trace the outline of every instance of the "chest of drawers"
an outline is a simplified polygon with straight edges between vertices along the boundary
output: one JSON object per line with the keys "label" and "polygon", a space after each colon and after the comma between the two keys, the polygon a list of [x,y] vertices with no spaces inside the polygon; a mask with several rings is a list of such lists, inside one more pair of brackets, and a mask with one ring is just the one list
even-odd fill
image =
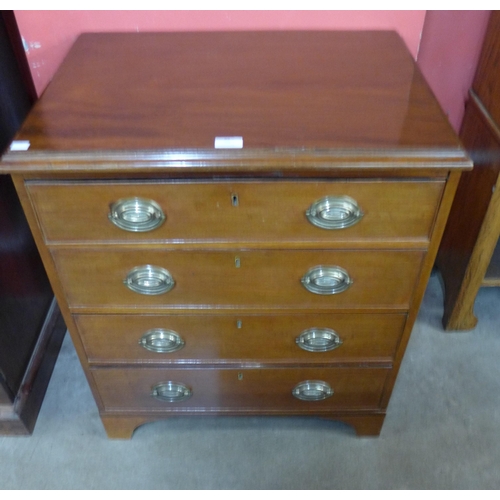
{"label": "chest of drawers", "polygon": [[127,438],[144,422],[180,415],[308,415],[341,420],[352,425],[360,435],[378,435],[433,263],[461,171],[471,164],[400,38],[393,32],[246,32],[226,33],[85,34],[79,38],[4,157],[1,168],[12,176],[109,437]]}

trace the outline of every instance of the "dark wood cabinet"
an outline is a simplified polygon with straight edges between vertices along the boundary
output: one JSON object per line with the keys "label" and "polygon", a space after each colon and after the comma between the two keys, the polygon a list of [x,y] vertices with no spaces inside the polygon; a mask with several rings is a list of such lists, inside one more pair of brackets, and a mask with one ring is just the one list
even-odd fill
{"label": "dark wood cabinet", "polygon": [[82,34],[3,158],[2,170],[11,173],[109,437],[129,438],[137,426],[156,419],[184,415],[306,415],[341,420],[353,425],[360,435],[378,435],[434,260],[460,175],[471,164],[400,37],[394,32],[315,32],[153,33]]}
{"label": "dark wood cabinet", "polygon": [[[37,249],[10,176],[0,174],[0,434],[28,434],[32,432],[59,349],[66,329]],[[2,11],[0,19],[0,152],[7,146],[31,108],[33,95],[20,66],[21,62],[15,48],[15,21],[10,11]]]}
{"label": "dark wood cabinet", "polygon": [[460,135],[464,145],[475,163],[472,171],[464,173],[460,182],[436,262],[443,278],[445,297],[443,323],[445,330],[468,330],[476,327],[477,319],[474,313],[474,304],[479,288],[489,286],[500,287],[500,247],[499,243],[500,229],[500,11],[492,11],[473,85],[470,91]]}

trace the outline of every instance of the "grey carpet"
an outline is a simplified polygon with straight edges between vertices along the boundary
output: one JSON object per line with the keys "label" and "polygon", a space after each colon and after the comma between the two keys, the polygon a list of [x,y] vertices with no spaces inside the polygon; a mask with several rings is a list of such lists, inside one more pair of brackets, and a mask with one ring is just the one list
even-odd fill
{"label": "grey carpet", "polygon": [[472,332],[444,333],[441,327],[442,293],[438,276],[432,276],[399,376],[380,438],[357,438],[349,427],[340,423],[304,418],[208,418],[198,417],[176,418],[141,426],[130,441],[116,441],[107,439],[69,337],[65,338],[33,435],[29,437],[0,437],[0,489],[293,489],[499,489],[500,482],[500,288],[481,289],[476,305],[479,324]]}

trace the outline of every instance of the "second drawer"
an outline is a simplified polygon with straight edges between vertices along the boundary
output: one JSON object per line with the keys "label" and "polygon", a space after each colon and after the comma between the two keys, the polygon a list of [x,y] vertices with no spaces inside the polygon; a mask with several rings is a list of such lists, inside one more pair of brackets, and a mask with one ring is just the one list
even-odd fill
{"label": "second drawer", "polygon": [[[149,309],[203,309],[207,308],[242,309],[312,308],[323,309],[381,307],[393,309],[407,309],[420,268],[423,253],[414,251],[243,251],[209,251],[121,250],[111,249],[99,251],[72,249],[53,249],[52,253],[67,295],[70,307],[130,311],[129,307]],[[303,282],[306,277],[310,288],[323,291],[336,288],[339,293],[317,293],[308,289]],[[331,270],[346,270],[347,275],[327,274]],[[318,272],[318,265],[324,273]]]}

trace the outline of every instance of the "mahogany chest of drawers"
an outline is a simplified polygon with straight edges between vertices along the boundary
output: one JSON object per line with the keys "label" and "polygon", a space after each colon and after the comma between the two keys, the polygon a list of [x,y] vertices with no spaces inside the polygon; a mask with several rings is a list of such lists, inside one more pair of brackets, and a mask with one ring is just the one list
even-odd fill
{"label": "mahogany chest of drawers", "polygon": [[12,175],[70,333],[94,395],[108,436],[126,438],[142,423],[175,415],[308,415],[341,420],[353,425],[359,435],[378,435],[433,263],[461,171],[470,168],[469,160],[400,38],[394,32],[244,32],[236,33],[183,33],[85,34],[80,36],[3,159],[2,169]]}

